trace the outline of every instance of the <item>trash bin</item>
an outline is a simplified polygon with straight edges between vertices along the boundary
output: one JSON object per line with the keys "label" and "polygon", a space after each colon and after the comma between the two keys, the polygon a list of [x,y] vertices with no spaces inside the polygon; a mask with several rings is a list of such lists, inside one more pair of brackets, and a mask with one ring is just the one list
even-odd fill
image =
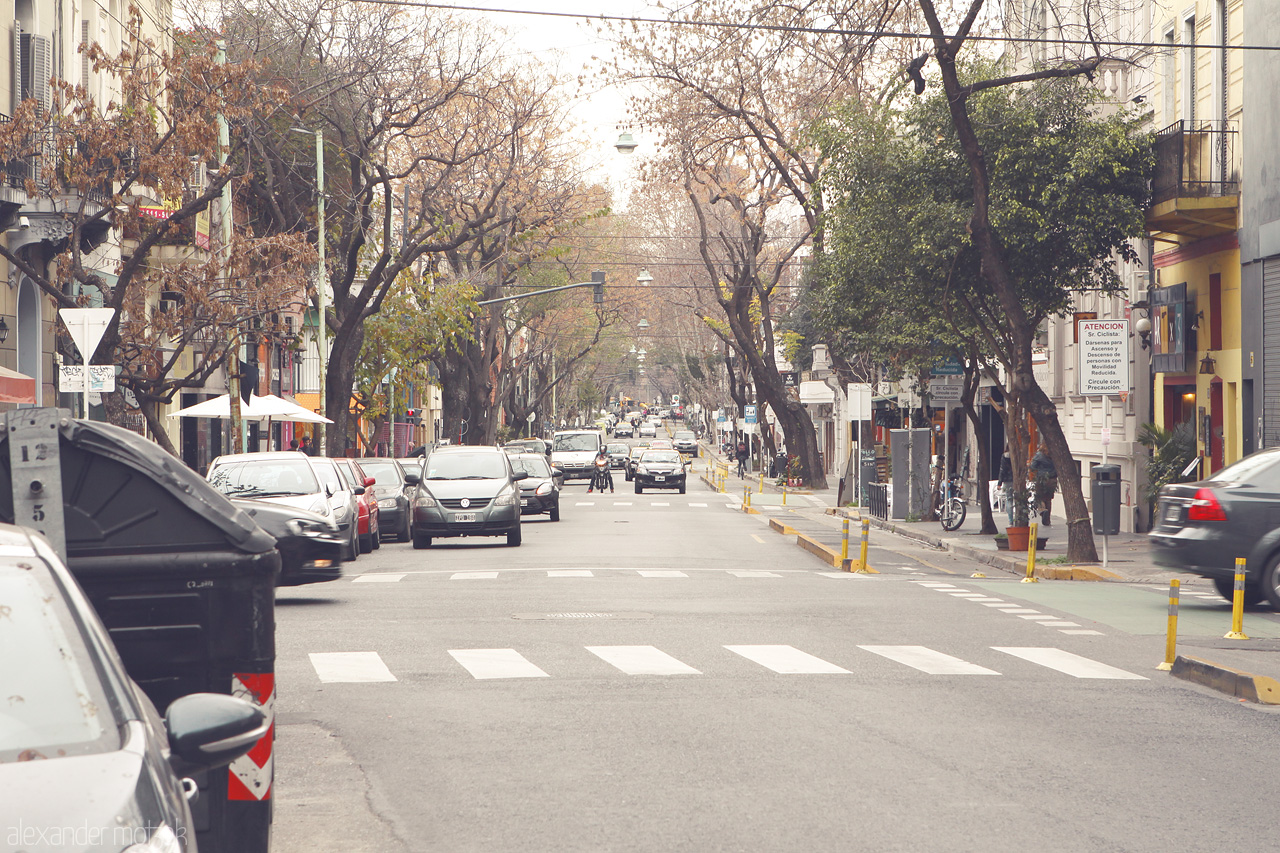
{"label": "trash bin", "polygon": [[1093,532],[1097,535],[1117,535],[1120,531],[1120,500],[1121,484],[1120,475],[1121,469],[1119,465],[1106,464],[1093,466],[1091,474],[1091,491]]}
{"label": "trash bin", "polygon": [[[274,695],[274,590],[280,562],[274,539],[179,460],[138,434],[106,424],[72,419],[65,414],[57,423],[67,562],[110,632],[128,672],[162,713],[174,699],[193,692],[221,692],[257,701],[271,718]],[[273,725],[253,750],[230,765],[193,776],[201,791],[192,808],[201,853],[267,853],[270,839]],[[15,521],[10,464],[0,464],[0,520]],[[9,412],[7,427],[0,441],[0,463],[8,462],[16,415],[40,410]]]}

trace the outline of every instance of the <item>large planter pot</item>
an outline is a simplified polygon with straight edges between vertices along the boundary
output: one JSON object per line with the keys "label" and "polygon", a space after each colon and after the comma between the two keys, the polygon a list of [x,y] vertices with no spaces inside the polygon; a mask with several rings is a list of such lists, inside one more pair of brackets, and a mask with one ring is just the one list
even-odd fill
{"label": "large planter pot", "polygon": [[1006,533],[1008,540],[1008,550],[1013,551],[1026,551],[1028,547],[1030,528],[1028,525],[1021,527],[1006,527]]}

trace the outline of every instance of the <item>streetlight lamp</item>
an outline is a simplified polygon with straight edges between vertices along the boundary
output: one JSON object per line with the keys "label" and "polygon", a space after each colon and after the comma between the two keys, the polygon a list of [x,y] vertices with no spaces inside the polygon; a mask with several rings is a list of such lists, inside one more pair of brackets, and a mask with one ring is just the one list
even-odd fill
{"label": "streetlight lamp", "polygon": [[[319,375],[319,392],[322,414],[327,414],[327,371],[328,361],[327,330],[328,288],[325,252],[325,191],[324,174],[323,129],[313,130],[295,127],[290,130],[301,133],[315,133],[315,147],[317,198],[317,248],[318,262],[316,282],[317,294],[317,340],[320,364]],[[319,456],[327,455],[326,425],[322,422],[316,425],[318,450]]]}
{"label": "streetlight lamp", "polygon": [[644,268],[642,268],[636,279],[639,284],[643,286],[646,286],[654,281],[654,279],[650,273]]}

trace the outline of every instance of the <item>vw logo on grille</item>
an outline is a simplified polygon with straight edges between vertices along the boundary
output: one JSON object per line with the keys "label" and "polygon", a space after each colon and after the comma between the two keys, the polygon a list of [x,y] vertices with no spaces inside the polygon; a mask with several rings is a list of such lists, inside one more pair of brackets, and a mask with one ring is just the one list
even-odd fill
{"label": "vw logo on grille", "polygon": [[466,498],[462,498],[459,505],[463,508],[466,508],[470,506],[470,500]]}

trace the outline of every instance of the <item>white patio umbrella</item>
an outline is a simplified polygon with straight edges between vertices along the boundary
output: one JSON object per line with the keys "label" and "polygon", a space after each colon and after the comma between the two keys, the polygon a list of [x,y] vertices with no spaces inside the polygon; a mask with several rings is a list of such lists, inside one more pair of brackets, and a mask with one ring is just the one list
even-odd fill
{"label": "white patio umbrella", "polygon": [[[332,423],[332,421],[301,406],[274,395],[259,396],[253,395],[247,405],[242,403],[241,408],[241,417],[252,420],[267,420],[272,419],[311,423]],[[170,417],[230,418],[229,396],[225,394],[169,414]]]}

